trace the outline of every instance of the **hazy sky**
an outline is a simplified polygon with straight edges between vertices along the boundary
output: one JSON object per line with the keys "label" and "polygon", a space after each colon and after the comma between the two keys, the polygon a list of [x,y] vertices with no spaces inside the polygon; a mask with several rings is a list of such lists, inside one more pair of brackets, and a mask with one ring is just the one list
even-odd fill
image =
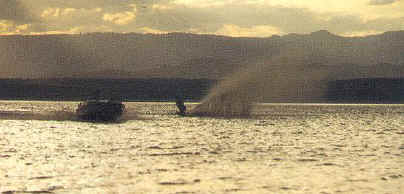
{"label": "hazy sky", "polygon": [[319,30],[324,29],[336,34],[347,36],[373,34],[396,30],[404,30],[404,0],[351,0],[347,1],[339,0],[67,0],[0,0],[0,34],[32,34],[57,33],[106,32],[104,31],[154,33],[181,32],[216,34],[232,36],[255,36],[264,37],[276,34],[281,35],[289,33],[308,33]]}

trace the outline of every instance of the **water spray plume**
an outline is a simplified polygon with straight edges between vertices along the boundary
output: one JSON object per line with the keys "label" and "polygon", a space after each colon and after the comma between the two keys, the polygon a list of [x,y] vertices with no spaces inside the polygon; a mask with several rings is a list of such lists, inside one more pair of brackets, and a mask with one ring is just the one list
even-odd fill
{"label": "water spray plume", "polygon": [[201,104],[194,108],[191,113],[195,115],[208,116],[246,116],[250,114],[251,109],[251,105],[256,99],[256,93],[255,89],[257,89],[256,81],[247,77],[249,74],[246,72],[238,72],[231,77],[224,80],[211,90],[207,96],[202,100]]}
{"label": "water spray plume", "polygon": [[[307,83],[306,78],[310,77],[316,80],[323,80],[328,76],[328,72],[323,71],[321,67],[314,69],[310,68],[306,68],[310,61],[302,55],[291,57],[277,57],[266,62],[253,64],[241,69],[235,73],[221,81],[218,85],[212,88],[206,97],[202,100],[200,104],[190,111],[191,115],[206,116],[233,117],[246,116],[250,116],[254,103],[261,102],[269,98],[273,99],[278,98],[285,99],[299,97],[321,96],[325,92],[324,87],[314,87],[313,83]],[[304,87],[306,91],[302,91]],[[306,85],[311,84],[311,86]]]}

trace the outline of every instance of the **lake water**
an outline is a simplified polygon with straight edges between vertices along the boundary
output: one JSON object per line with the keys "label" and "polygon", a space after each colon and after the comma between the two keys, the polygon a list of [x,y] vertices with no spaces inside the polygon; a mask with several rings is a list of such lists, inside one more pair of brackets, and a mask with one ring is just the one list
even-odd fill
{"label": "lake water", "polygon": [[[146,103],[136,102],[126,103],[127,111],[122,122],[113,124],[77,122],[73,113],[78,102],[40,102],[0,101],[0,192],[19,193],[38,193],[42,192],[55,193],[324,193],[401,193],[404,189],[404,105],[267,104],[260,104],[255,107],[250,118],[181,117],[174,114],[176,110],[175,103]],[[190,109],[197,104],[187,104]]]}

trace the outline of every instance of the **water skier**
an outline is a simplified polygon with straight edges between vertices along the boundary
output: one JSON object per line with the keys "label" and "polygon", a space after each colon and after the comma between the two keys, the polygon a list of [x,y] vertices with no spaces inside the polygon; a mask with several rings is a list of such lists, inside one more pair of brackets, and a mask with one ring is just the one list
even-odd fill
{"label": "water skier", "polygon": [[183,98],[179,96],[176,96],[176,105],[179,110],[180,111],[176,113],[180,115],[182,116],[185,116],[186,112],[186,107],[184,103]]}

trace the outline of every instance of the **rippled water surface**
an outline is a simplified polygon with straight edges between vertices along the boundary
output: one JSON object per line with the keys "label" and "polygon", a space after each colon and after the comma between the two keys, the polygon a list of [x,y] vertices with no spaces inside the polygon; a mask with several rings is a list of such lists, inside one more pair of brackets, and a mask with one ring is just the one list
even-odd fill
{"label": "rippled water surface", "polygon": [[[389,193],[401,193],[404,189],[404,105],[342,105],[320,104],[262,104],[255,106],[251,118],[236,118],[180,117],[174,114],[176,110],[174,103],[126,103],[127,111],[122,121],[114,124],[78,122],[73,115],[77,102],[28,102],[0,101],[0,192],[9,193],[191,193]],[[187,104],[190,110],[196,104]]]}

